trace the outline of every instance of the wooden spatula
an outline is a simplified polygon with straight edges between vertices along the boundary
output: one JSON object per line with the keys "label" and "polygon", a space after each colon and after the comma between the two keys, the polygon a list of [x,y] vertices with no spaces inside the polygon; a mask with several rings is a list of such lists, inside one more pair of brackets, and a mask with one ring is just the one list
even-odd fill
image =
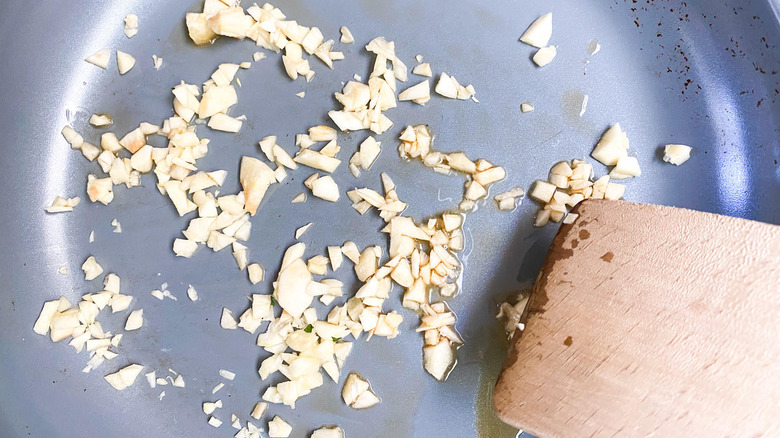
{"label": "wooden spatula", "polygon": [[495,389],[494,406],[501,420],[540,437],[780,437],[780,227],[772,225],[681,209],[616,201],[590,200],[581,203],[573,212],[580,215],[572,225],[561,225],[530,299],[527,324],[521,335],[516,335]]}

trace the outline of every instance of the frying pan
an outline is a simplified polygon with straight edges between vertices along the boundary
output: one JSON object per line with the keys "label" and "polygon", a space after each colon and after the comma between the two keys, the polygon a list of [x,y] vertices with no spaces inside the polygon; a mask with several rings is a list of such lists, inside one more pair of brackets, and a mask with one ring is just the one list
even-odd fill
{"label": "frying pan", "polygon": [[[235,412],[243,421],[268,384],[255,373],[262,355],[249,333],[221,330],[218,321],[221,308],[244,309],[250,292],[268,293],[269,280],[252,287],[227,253],[202,251],[190,260],[173,258],[171,243],[186,223],[154,188],[153,176],[144,176],[141,189],[119,190],[109,207],[83,201],[71,214],[47,215],[42,209],[57,195],[85,197],[86,174],[100,170],[68,147],[58,131],[68,122],[93,142],[100,134],[85,122],[93,111],[114,115],[112,131],[123,134],[144,121],[156,123],[171,115],[171,87],[179,82],[202,83],[219,63],[250,60],[255,48],[250,42],[222,39],[207,47],[194,47],[187,38],[183,14],[200,9],[201,1],[119,2],[72,1],[4,2],[0,5],[0,103],[0,129],[4,152],[0,160],[2,277],[0,305],[0,428],[5,436],[229,436],[229,425],[212,430],[201,410],[201,402],[221,398],[223,421]],[[397,51],[409,66],[418,53],[434,67],[476,87],[479,103],[432,98],[424,107],[405,103],[387,114],[396,125],[379,139],[384,149],[373,169],[354,180],[343,167],[333,176],[342,187],[379,187],[381,170],[393,177],[412,217],[420,219],[455,206],[463,191],[462,178],[432,173],[417,163],[405,163],[395,153],[398,132],[407,124],[428,123],[436,136],[435,147],[447,151],[461,150],[505,167],[509,177],[494,188],[495,193],[545,177],[555,161],[586,157],[605,127],[620,121],[642,166],[643,176],[629,182],[625,199],[690,208],[780,224],[779,112],[780,33],[776,1],[701,1],[457,2],[352,2],[322,0],[315,2],[291,1],[275,4],[301,24],[319,27],[328,38],[337,38],[339,26],[348,25],[357,39],[355,45],[339,46],[347,56],[331,71],[319,65],[312,83],[286,79],[278,56],[272,55],[239,74],[242,85],[233,115],[245,114],[249,120],[237,135],[198,130],[212,141],[209,155],[198,163],[205,169],[227,169],[230,173],[222,193],[236,192],[238,161],[242,155],[258,155],[257,140],[271,134],[291,149],[295,134],[322,122],[336,103],[331,94],[354,75],[368,76],[371,60],[362,47],[379,34],[396,42]],[[534,279],[557,227],[531,228],[535,205],[528,199],[514,213],[497,212],[491,200],[467,217],[462,292],[450,301],[466,344],[458,352],[458,365],[445,383],[436,382],[421,369],[421,337],[412,333],[418,319],[392,298],[389,307],[405,314],[402,337],[359,342],[345,367],[366,375],[384,402],[369,411],[353,411],[340,401],[338,386],[331,382],[299,401],[296,409],[272,405],[266,418],[279,414],[293,425],[293,437],[303,437],[322,424],[340,424],[350,437],[511,437],[518,432],[499,422],[491,410],[491,391],[505,352],[505,336],[495,320],[496,305]],[[144,311],[146,327],[123,340],[116,359],[85,375],[86,356],[31,332],[42,303],[63,295],[72,300],[100,288],[98,281],[85,282],[78,267],[90,254],[123,279],[122,287]],[[249,257],[264,265],[272,279],[297,226],[315,222],[303,240],[314,253],[352,239],[360,246],[384,242],[381,218],[354,213],[345,197],[334,206],[318,199],[290,205],[309,173],[300,170],[270,191],[259,215],[254,218]],[[131,362],[162,371],[171,368],[185,377],[187,388],[149,388],[143,378],[121,393],[111,389],[101,377]],[[558,58],[545,68],[534,68],[531,49],[517,40],[530,21],[551,10],[554,14],[553,44],[558,45]],[[124,50],[137,58],[135,69],[120,77],[114,64],[104,71],[82,61],[102,47]],[[680,168],[660,162],[658,148],[667,142],[693,145],[692,159]],[[132,40],[124,37],[122,19],[130,12],[139,15],[140,31]],[[366,133],[340,135],[341,154],[349,156]],[[238,374],[214,397],[211,393],[222,367]],[[148,294],[165,282],[178,301],[159,301]],[[119,330],[124,316],[106,317],[106,329]],[[348,268],[336,273],[350,289],[356,283]],[[202,299],[191,303],[184,292],[192,283]],[[152,54],[164,58],[160,71],[152,70]],[[537,110],[522,115],[519,105],[531,101]],[[589,95],[586,113],[579,117],[583,95]],[[122,234],[112,233],[114,217],[122,224]],[[597,40],[602,50],[589,55]],[[64,264],[71,274],[56,273]]]}

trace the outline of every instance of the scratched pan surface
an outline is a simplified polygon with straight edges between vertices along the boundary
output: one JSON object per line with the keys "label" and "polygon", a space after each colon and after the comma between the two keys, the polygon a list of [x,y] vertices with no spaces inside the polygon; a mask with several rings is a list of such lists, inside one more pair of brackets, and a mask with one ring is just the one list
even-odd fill
{"label": "scratched pan surface", "polygon": [[[42,209],[57,195],[84,196],[86,174],[100,169],[70,149],[58,132],[68,122],[95,143],[100,133],[85,122],[91,112],[110,112],[120,135],[144,121],[157,123],[170,115],[170,88],[179,82],[202,83],[219,63],[249,60],[256,48],[248,41],[223,40],[199,49],[188,42],[183,22],[185,12],[199,9],[200,1],[46,2],[3,2],[0,8],[0,86],[2,155],[0,159],[2,278],[0,297],[0,428],[5,436],[230,436],[230,412],[245,420],[266,385],[255,372],[262,354],[249,333],[221,330],[217,322],[223,305],[240,312],[251,292],[268,293],[270,280],[253,287],[237,269],[230,253],[203,250],[190,260],[174,259],[170,243],[187,223],[155,189],[152,176],[144,176],[142,188],[119,190],[109,207],[83,202],[70,214],[46,215]],[[681,206],[780,224],[780,150],[778,146],[779,28],[772,5],[764,1],[677,1],[479,2],[354,2],[323,0],[277,4],[291,17],[336,39],[340,25],[349,25],[357,44],[337,47],[347,55],[331,72],[313,60],[317,75],[310,84],[285,78],[279,57],[272,55],[238,74],[243,85],[234,112],[249,117],[242,132],[233,136],[199,127],[199,134],[212,139],[210,154],[199,163],[202,168],[230,170],[224,193],[236,192],[239,157],[258,154],[257,140],[273,134],[291,151],[294,135],[326,120],[325,113],[336,105],[331,94],[356,73],[366,78],[371,60],[362,48],[375,35],[396,41],[397,51],[410,67],[419,53],[439,72],[445,71],[475,86],[480,103],[433,98],[424,108],[406,102],[387,113],[396,125],[382,137],[383,151],[373,169],[354,181],[344,165],[334,174],[342,189],[355,186],[380,187],[379,172],[386,171],[396,180],[399,195],[410,204],[407,214],[419,219],[453,207],[462,194],[462,178],[435,174],[416,163],[402,163],[395,151],[398,133],[407,124],[428,123],[436,135],[435,147],[448,151],[463,150],[508,168],[508,178],[493,188],[497,193],[544,176],[555,161],[587,156],[604,128],[618,120],[627,131],[644,175],[628,183],[627,200]],[[397,292],[388,307],[403,312],[403,336],[359,343],[345,366],[368,377],[384,402],[365,412],[352,411],[340,401],[339,386],[331,382],[299,401],[296,410],[272,405],[266,419],[277,413],[293,424],[293,437],[304,437],[321,424],[340,424],[350,437],[512,437],[518,432],[500,424],[491,411],[491,390],[505,351],[503,335],[494,318],[496,304],[534,278],[556,227],[531,228],[535,205],[527,200],[514,213],[499,213],[490,202],[468,216],[462,293],[451,301],[467,344],[459,352],[459,364],[446,383],[437,383],[421,369],[421,337],[413,333],[417,316],[401,309]],[[136,296],[134,306],[145,310],[146,327],[123,338],[118,358],[87,375],[80,372],[87,358],[30,330],[43,302],[64,295],[71,299],[99,289],[99,281],[85,282],[78,267],[88,255],[95,255],[107,271],[121,275],[123,292]],[[301,170],[271,190],[253,224],[249,258],[263,264],[274,278],[283,248],[293,243],[294,229],[312,220],[314,226],[304,237],[311,255],[351,238],[363,245],[385,242],[380,218],[351,211],[345,195],[335,206],[314,198],[297,206],[289,203],[311,171]],[[113,391],[101,377],[131,362],[162,371],[171,368],[185,376],[187,388],[149,388],[143,377],[124,392]],[[553,40],[560,54],[551,65],[539,70],[530,63],[532,49],[516,41],[529,22],[549,10],[555,11]],[[102,47],[125,50],[137,58],[136,68],[120,78],[114,63],[105,72],[81,60]],[[659,162],[658,147],[671,141],[694,146],[692,160],[679,168]],[[220,397],[226,406],[216,415],[227,423],[217,430],[207,425],[200,404]],[[122,18],[131,11],[140,17],[140,34],[129,40],[122,34]],[[366,133],[340,136],[341,158],[347,159]],[[221,367],[238,374],[216,397],[211,395]],[[156,300],[148,293],[166,281],[179,302]],[[195,285],[202,299],[194,303],[186,299],[187,284]],[[350,266],[335,274],[355,290]],[[117,331],[125,317],[107,317],[106,328]],[[521,115],[518,106],[525,100],[535,104],[535,112]],[[165,59],[159,72],[152,69],[153,53]],[[589,57],[587,47],[597,39],[602,50]],[[579,117],[581,99],[590,96],[586,113]],[[111,233],[114,217],[122,224],[122,234]],[[63,264],[71,270],[69,276],[56,273]]]}

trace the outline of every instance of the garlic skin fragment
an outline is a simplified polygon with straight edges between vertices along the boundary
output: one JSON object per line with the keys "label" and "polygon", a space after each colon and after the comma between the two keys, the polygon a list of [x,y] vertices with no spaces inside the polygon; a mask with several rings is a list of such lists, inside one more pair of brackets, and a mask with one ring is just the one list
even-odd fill
{"label": "garlic skin fragment", "polygon": [[135,58],[127,53],[117,50],[117,65],[120,75],[124,75],[134,67],[135,63]]}
{"label": "garlic skin fragment", "polygon": [[288,438],[292,431],[292,427],[279,416],[275,416],[268,424],[268,434],[269,438]]}
{"label": "garlic skin fragment", "polygon": [[114,373],[104,377],[114,388],[121,391],[133,384],[136,378],[142,370],[143,366],[136,364],[132,364]]}
{"label": "garlic skin fragment", "polygon": [[345,434],[343,429],[337,426],[323,426],[313,432],[310,438],[345,438]]}
{"label": "garlic skin fragment", "polygon": [[673,164],[677,166],[681,165],[689,159],[692,148],[689,146],[678,144],[669,144],[664,147],[664,152],[663,161],[669,163]]}
{"label": "garlic skin fragment", "polygon": [[531,46],[539,48],[545,47],[548,44],[552,34],[552,13],[548,13],[536,19],[523,34],[520,38],[520,41]]}
{"label": "garlic skin fragment", "polygon": [[537,66],[542,67],[550,63],[554,59],[557,54],[557,48],[554,46],[548,46],[539,49],[533,56],[532,59]]}
{"label": "garlic skin fragment", "polygon": [[103,69],[107,69],[109,63],[110,57],[110,53],[109,49],[102,49],[87,57],[85,61],[89,63],[99,67]]}

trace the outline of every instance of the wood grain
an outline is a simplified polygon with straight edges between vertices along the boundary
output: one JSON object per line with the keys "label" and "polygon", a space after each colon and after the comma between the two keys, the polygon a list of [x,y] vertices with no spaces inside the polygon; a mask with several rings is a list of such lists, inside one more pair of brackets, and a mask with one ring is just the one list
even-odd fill
{"label": "wood grain", "polygon": [[689,210],[616,201],[590,200],[578,205],[579,218],[571,225],[562,225],[532,294],[525,331],[515,339],[495,388],[494,405],[500,418],[511,425],[541,437],[650,437],[780,437],[780,227]]}

